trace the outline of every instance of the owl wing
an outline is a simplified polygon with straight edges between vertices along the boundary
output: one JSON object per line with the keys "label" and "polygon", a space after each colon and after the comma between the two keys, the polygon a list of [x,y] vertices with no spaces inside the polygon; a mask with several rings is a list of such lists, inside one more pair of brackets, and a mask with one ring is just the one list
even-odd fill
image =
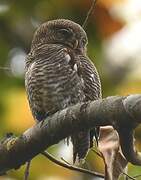
{"label": "owl wing", "polygon": [[95,66],[90,59],[86,56],[79,55],[80,61],[79,75],[81,79],[81,81],[84,85],[84,92],[86,99],[84,100],[89,101],[96,100],[100,98],[102,98],[101,88],[101,84],[99,75]]}
{"label": "owl wing", "polygon": [[[83,84],[85,97],[85,101],[91,101],[96,100],[100,98],[102,98],[101,88],[101,84],[99,75],[95,66],[90,59],[86,56],[79,55],[80,62],[79,75],[81,77],[81,81]],[[95,137],[98,145],[99,128],[98,126],[98,128],[94,128],[90,130],[90,147],[94,146],[93,145],[93,137]]]}
{"label": "owl wing", "polygon": [[39,121],[40,121],[47,117],[47,116],[76,103],[81,102],[85,99],[84,92],[82,91],[81,82],[79,77],[74,69],[70,67],[69,61],[71,60],[66,48],[60,45],[48,45],[46,44],[34,50],[29,55],[27,61],[28,63],[30,60],[31,64],[27,63],[25,80],[26,90],[28,95],[29,103],[33,116]]}

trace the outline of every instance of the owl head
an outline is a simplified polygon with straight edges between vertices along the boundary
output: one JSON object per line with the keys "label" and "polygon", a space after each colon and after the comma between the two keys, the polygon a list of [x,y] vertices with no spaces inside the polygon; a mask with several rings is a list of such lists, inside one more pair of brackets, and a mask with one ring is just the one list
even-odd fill
{"label": "owl head", "polygon": [[81,52],[85,51],[87,43],[88,42],[86,33],[82,27],[78,24],[72,21],[64,19],[59,19],[55,20],[52,20],[45,23],[40,26],[36,31],[34,35],[31,48],[34,48],[42,44],[60,44],[68,47],[73,49],[80,50]]}

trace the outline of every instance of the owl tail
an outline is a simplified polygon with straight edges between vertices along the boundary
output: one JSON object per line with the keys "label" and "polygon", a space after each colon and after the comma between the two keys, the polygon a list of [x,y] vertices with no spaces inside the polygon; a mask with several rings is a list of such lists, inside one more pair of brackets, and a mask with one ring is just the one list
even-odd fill
{"label": "owl tail", "polygon": [[90,131],[82,131],[77,134],[73,134],[75,135],[71,136],[71,140],[73,145],[73,163],[75,163],[77,157],[79,162],[82,159],[84,159],[87,153],[89,148],[90,148]]}

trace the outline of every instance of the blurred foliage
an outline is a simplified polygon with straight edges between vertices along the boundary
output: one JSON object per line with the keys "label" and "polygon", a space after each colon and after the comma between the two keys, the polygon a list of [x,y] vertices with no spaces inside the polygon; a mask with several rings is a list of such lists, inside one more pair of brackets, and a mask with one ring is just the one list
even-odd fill
{"label": "blurred foliage", "polygon": [[[0,136],[3,136],[7,132],[13,132],[16,134],[20,134],[35,123],[29,109],[24,86],[24,61],[25,55],[30,51],[30,45],[34,31],[41,23],[52,19],[63,18],[70,19],[82,25],[91,4],[91,0],[73,0],[69,1],[63,0],[27,0],[22,1],[16,0],[1,0],[0,3],[0,83],[0,115],[1,127]],[[109,8],[117,3],[122,2],[122,0],[99,0],[95,12],[91,15],[86,31],[88,35],[89,42],[88,47],[88,53],[90,57],[96,65],[100,74],[102,83],[103,95],[105,97],[109,95],[126,95],[132,93],[140,93],[141,89],[141,81],[135,78],[130,78],[130,72],[128,68],[114,70],[111,66],[107,66],[105,55],[103,52],[103,42],[109,38],[123,27],[124,23],[112,17],[109,12]],[[86,176],[82,177],[80,174],[61,168],[39,155],[33,159],[30,172],[30,180],[51,180],[76,179],[78,180],[83,178],[86,179]],[[88,167],[103,172],[103,162],[92,152],[90,152],[87,158]],[[9,172],[7,176],[0,177],[0,180],[13,179],[23,179],[23,175],[25,167],[24,166],[16,171]],[[139,173],[139,168],[131,166],[130,171],[131,175],[135,175]],[[54,153],[58,151],[58,146],[51,148],[50,152]],[[136,135],[139,143],[141,135],[138,130]],[[88,176],[88,180],[92,178]]]}

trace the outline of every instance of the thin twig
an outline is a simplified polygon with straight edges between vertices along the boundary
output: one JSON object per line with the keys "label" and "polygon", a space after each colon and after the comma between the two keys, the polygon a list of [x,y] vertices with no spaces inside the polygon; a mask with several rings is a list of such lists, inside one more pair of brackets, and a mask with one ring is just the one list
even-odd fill
{"label": "thin twig", "polygon": [[71,164],[62,157],[61,156],[61,160],[65,162],[66,164],[71,165]]}
{"label": "thin twig", "polygon": [[136,180],[136,178],[131,176],[124,172],[121,173],[123,174],[130,179],[135,180]]}
{"label": "thin twig", "polygon": [[138,178],[141,177],[141,174],[139,175],[134,176],[134,178]]}
{"label": "thin twig", "polygon": [[104,178],[104,175],[103,174],[92,171],[78,167],[72,165],[67,163],[64,163],[60,161],[55,158],[50,154],[46,151],[44,152],[41,153],[41,154],[46,157],[51,161],[55,163],[60,166],[64,167],[70,170],[74,170],[75,171],[80,172],[94,176],[101,177],[99,178]]}
{"label": "thin twig", "polygon": [[29,174],[29,170],[31,161],[28,161],[26,165],[26,167],[24,175],[24,180],[28,180]]}
{"label": "thin twig", "polygon": [[95,149],[91,149],[91,151],[98,155],[100,158],[103,158],[101,153],[96,151]]}
{"label": "thin twig", "polygon": [[82,27],[85,29],[86,26],[89,18],[93,11],[95,7],[97,0],[93,0],[92,3],[92,4],[89,10],[83,23]]}
{"label": "thin twig", "polygon": [[0,66],[0,70],[6,70],[11,71],[11,68],[9,67],[4,67]]}

